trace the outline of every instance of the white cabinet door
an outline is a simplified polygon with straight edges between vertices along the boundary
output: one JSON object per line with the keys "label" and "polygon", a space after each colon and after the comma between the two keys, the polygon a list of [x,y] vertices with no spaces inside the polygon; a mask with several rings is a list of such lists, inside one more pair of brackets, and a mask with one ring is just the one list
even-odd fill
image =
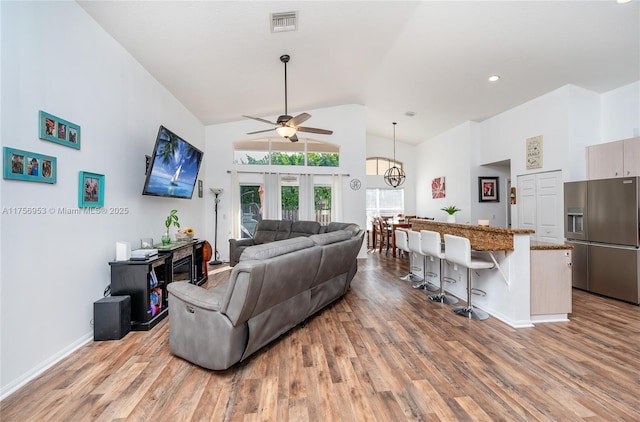
{"label": "white cabinet door", "polygon": [[633,176],[640,176],[640,136],[635,138],[627,139],[623,141],[624,148],[624,177]]}
{"label": "white cabinet door", "polygon": [[624,146],[622,141],[616,141],[603,144],[593,145],[587,147],[587,172],[589,180],[619,177],[623,177]]}

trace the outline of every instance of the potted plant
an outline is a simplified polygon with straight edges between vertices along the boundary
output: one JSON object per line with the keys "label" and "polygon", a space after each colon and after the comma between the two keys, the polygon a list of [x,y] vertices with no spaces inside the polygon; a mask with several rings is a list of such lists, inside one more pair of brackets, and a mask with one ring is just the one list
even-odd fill
{"label": "potted plant", "polygon": [[162,244],[167,246],[170,242],[169,229],[172,224],[176,227],[180,228],[179,218],[177,215],[177,210],[173,208],[168,216],[165,221],[166,231],[162,238]]}
{"label": "potted plant", "polygon": [[451,223],[455,223],[456,219],[454,214],[459,211],[461,211],[461,209],[459,209],[455,206],[448,206],[440,209],[448,213],[446,222]]}

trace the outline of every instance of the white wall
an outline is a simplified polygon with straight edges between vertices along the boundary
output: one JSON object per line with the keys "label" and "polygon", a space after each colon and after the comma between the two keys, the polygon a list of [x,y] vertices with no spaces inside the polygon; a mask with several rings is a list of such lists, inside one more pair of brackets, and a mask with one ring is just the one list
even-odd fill
{"label": "white wall", "polygon": [[601,96],[594,92],[570,85],[569,89],[569,101],[568,105],[569,119],[568,125],[569,135],[565,146],[567,161],[562,168],[564,181],[573,181],[586,179],[586,146],[597,142],[601,129],[600,107],[601,101]]}
{"label": "white wall", "polygon": [[[93,302],[101,298],[110,280],[109,261],[114,260],[116,241],[127,241],[137,248],[141,237],[150,236],[159,241],[164,227],[164,219],[171,208],[177,208],[182,222],[194,227],[197,234],[204,230],[204,199],[181,200],[142,196],[145,154],[151,154],[159,124],[163,124],[200,148],[204,148],[204,126],[107,34],[74,2],[1,2],[2,67],[1,72],[1,133],[2,145],[57,157],[57,184],[4,180],[0,182],[2,214],[0,218],[1,236],[1,347],[0,377],[3,397],[29,379],[92,337]],[[78,173],[83,170],[106,175],[105,215],[64,215],[59,209],[77,210]],[[43,110],[81,126],[81,151],[38,139],[38,110]],[[16,215],[12,210],[18,207],[43,207],[46,215]],[[112,207],[125,207],[129,212],[124,215],[108,214]]]}
{"label": "white wall", "polygon": [[[457,222],[462,223],[470,221],[471,215],[471,202],[470,198],[471,186],[471,171],[469,166],[471,154],[472,140],[473,122],[467,122],[417,146],[416,193],[416,201],[417,215],[425,217],[433,217],[439,221],[445,221],[447,214],[441,208],[454,205],[462,210],[456,214]],[[437,177],[445,177],[446,198],[432,199],[431,186],[432,180]]]}
{"label": "white wall", "polygon": [[[400,126],[396,126],[396,160],[402,162],[406,177],[405,182],[397,189],[404,189],[404,210],[406,215],[416,215],[416,184],[418,179],[416,169],[416,146],[400,142]],[[383,138],[375,135],[367,134],[366,151],[366,157],[378,157],[393,158],[393,137],[389,138]],[[382,175],[366,176],[366,184],[365,188],[391,188],[386,184]],[[394,130],[391,126],[390,131]]]}
{"label": "white wall", "polygon": [[608,142],[640,136],[640,81],[636,82],[605,93],[602,96],[601,108],[602,122],[600,139],[600,143]]}
{"label": "white wall", "polygon": [[[562,170],[564,181],[586,179],[586,163],[585,146],[636,136],[640,122],[640,81],[602,94],[571,85],[560,88],[484,121],[480,123],[468,122],[420,144],[417,149],[418,181],[416,185],[418,214],[433,215],[445,219],[439,208],[450,203],[464,209],[458,216],[458,222],[475,221],[497,213],[496,219],[502,220],[506,207],[506,181],[510,178],[514,186],[518,175]],[[500,204],[478,204],[477,176],[489,176],[488,171],[493,171],[500,176],[501,190]],[[526,138],[543,135],[543,168],[527,170],[525,161]],[[430,192],[430,182],[432,178],[441,175],[446,176],[447,200],[432,200],[430,194],[424,196],[423,192]],[[511,207],[513,227],[517,227],[517,204]],[[510,172],[500,166],[487,165],[505,161],[510,168]],[[495,226],[504,226],[499,221]],[[471,211],[465,215],[465,208]]]}
{"label": "white wall", "polygon": [[[226,172],[235,169],[241,171],[340,174],[349,174],[343,181],[344,221],[356,223],[365,228],[366,221],[365,204],[365,182],[366,125],[365,108],[360,105],[346,105],[306,111],[313,116],[309,123],[313,127],[327,128],[333,130],[333,135],[314,135],[318,139],[340,145],[340,168],[332,168],[276,166],[260,166],[232,165],[233,155],[233,141],[252,138],[245,133],[256,130],[259,124],[248,119],[240,121],[206,127],[206,142],[205,157],[207,155],[205,188],[206,194],[206,229],[207,237],[213,247],[214,231],[214,196],[209,193],[209,187],[222,187],[225,191],[221,197],[218,209],[218,250],[222,259],[229,260],[228,239],[236,236],[231,231],[231,175]],[[349,181],[355,177],[363,182],[363,187],[357,191],[350,190]],[[275,120],[278,116],[261,116],[269,120]],[[296,116],[300,111],[289,112]]]}

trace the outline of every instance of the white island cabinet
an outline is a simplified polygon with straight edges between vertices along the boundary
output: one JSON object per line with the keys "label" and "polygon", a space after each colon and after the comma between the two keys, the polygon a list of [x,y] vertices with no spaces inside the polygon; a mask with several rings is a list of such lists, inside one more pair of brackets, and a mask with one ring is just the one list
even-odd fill
{"label": "white island cabinet", "polygon": [[[438,222],[430,220],[412,220],[411,230],[428,230],[469,238],[474,254],[482,255],[485,259],[494,260],[496,267],[491,270],[473,272],[472,288],[474,292],[473,305],[487,312],[492,316],[515,328],[533,327],[534,323],[566,321],[571,310],[571,269],[567,261],[566,251],[572,246],[544,244],[535,241],[532,247],[531,236],[532,230],[498,228],[492,227]],[[445,284],[445,290],[465,302],[467,295],[466,269],[447,262],[445,266],[445,276],[454,282]],[[427,260],[426,275],[434,285],[439,283],[439,265],[437,260]],[[559,257],[557,265],[539,264],[538,259],[544,259],[547,251]],[[413,259],[416,264],[423,261],[419,259]]]}

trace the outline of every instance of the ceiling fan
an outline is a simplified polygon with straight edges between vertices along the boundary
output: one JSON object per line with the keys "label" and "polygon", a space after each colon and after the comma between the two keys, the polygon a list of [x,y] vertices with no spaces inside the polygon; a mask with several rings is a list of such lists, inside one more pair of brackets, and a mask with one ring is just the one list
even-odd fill
{"label": "ceiling fan", "polygon": [[331,135],[334,132],[330,130],[299,126],[299,125],[309,119],[311,115],[307,113],[302,113],[294,117],[288,115],[287,106],[287,79],[286,66],[290,59],[290,55],[280,55],[280,60],[284,65],[285,89],[285,113],[277,118],[277,122],[272,122],[261,118],[244,115],[242,116],[245,117],[275,126],[274,128],[246,133],[249,134],[254,134],[268,132],[274,130],[282,137],[288,139],[292,142],[298,142],[297,132],[304,132]]}

